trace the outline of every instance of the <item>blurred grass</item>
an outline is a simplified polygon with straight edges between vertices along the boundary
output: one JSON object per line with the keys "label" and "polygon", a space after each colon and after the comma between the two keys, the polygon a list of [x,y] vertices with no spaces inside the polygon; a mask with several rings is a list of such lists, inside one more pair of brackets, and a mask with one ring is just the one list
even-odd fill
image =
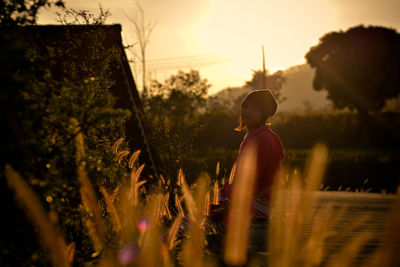
{"label": "blurred grass", "polygon": [[[268,247],[267,251],[248,251],[248,239],[247,232],[250,226],[251,216],[248,210],[252,195],[247,180],[240,180],[233,199],[240,200],[230,208],[226,239],[217,229],[207,223],[207,205],[211,198],[215,185],[207,174],[202,174],[197,181],[189,187],[181,170],[178,175],[178,189],[174,193],[174,201],[169,201],[170,193],[164,190],[171,178],[160,179],[159,185],[144,191],[144,181],[141,175],[144,166],[137,167],[137,160],[139,152],[125,153],[119,162],[127,161],[130,168],[131,176],[110,192],[101,187],[102,198],[97,200],[98,192],[93,192],[83,164],[78,167],[77,174],[81,183],[82,205],[85,211],[81,214],[92,242],[91,252],[92,258],[87,260],[87,264],[99,266],[292,266],[358,266],[357,257],[372,237],[370,232],[362,230],[367,218],[361,217],[345,226],[342,231],[335,231],[335,225],[346,215],[347,207],[336,207],[328,205],[316,210],[316,195],[331,159],[340,154],[328,153],[326,146],[321,145],[315,147],[305,162],[304,172],[286,168],[275,186],[272,215],[268,227],[268,235],[258,236],[267,240]],[[23,180],[11,167],[7,167],[6,177],[11,188],[33,224],[40,228],[39,237],[54,265],[67,266],[72,263],[74,251],[73,246],[66,246],[62,234],[57,232],[57,224],[45,212],[27,184],[19,182]],[[387,223],[387,229],[391,234],[382,243],[369,253],[363,262],[364,266],[395,266],[400,263],[397,254],[400,242],[400,202],[398,198]],[[84,153],[79,147],[82,141],[77,136],[77,146],[79,153]],[[215,177],[220,181],[220,167],[215,172]],[[61,246],[52,246],[51,240],[60,242]],[[338,251],[331,252],[338,243],[342,244]],[[121,156],[116,145],[115,150],[116,158]],[[251,158],[246,164],[251,166]],[[36,207],[30,208],[33,203]]]}

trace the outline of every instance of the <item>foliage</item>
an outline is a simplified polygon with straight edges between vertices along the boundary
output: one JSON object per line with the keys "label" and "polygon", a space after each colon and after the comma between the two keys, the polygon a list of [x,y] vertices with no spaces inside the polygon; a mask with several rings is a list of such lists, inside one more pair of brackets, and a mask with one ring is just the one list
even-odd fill
{"label": "foliage", "polygon": [[58,12],[56,12],[57,18],[57,22],[64,25],[100,25],[105,24],[107,19],[111,14],[109,10],[104,10],[100,3],[99,5],[99,14],[96,16],[91,12],[87,10],[78,10],[65,8],[62,13]]}
{"label": "foliage", "polygon": [[[111,149],[113,143],[124,134],[124,121],[129,117],[129,111],[115,108],[115,98],[110,90],[114,82],[111,77],[111,69],[119,67],[120,51],[118,47],[104,47],[108,37],[101,27],[87,27],[87,31],[75,32],[66,28],[65,35],[59,39],[41,34],[40,28],[22,27],[15,29],[3,28],[1,32],[1,59],[8,65],[1,64],[2,87],[1,92],[1,155],[8,155],[0,160],[1,177],[3,176],[5,163],[10,164],[20,172],[41,196],[41,201],[48,208],[59,214],[62,229],[67,235],[67,240],[74,240],[78,246],[77,263],[89,256],[83,248],[91,246],[82,227],[79,188],[76,170],[77,163],[81,162],[85,165],[95,187],[101,184],[106,188],[113,187],[127,174],[125,168],[115,165],[116,158]],[[85,139],[84,147],[85,155],[78,159],[74,141],[77,134],[82,134]],[[7,194],[2,194],[2,212],[5,213],[13,207]],[[8,241],[16,242],[11,231],[5,236]],[[25,242],[28,249],[32,241]],[[9,218],[11,222],[19,219]],[[105,20],[99,19],[100,25]]]}
{"label": "foliage", "polygon": [[318,91],[323,90],[328,90],[328,99],[332,100],[336,107],[341,109],[347,107],[356,109],[361,115],[371,112],[378,112],[384,107],[386,99],[395,97],[399,94],[400,82],[398,74],[400,70],[400,34],[393,29],[369,26],[371,27],[358,26],[350,29],[345,32],[342,31],[329,33],[320,38],[319,44],[311,48],[305,57],[312,68],[316,68],[316,74],[313,83],[314,89]]}
{"label": "foliage", "polygon": [[400,117],[394,113],[383,113],[370,116],[367,124],[359,118],[357,114],[351,113],[334,113],[324,112],[322,113],[299,114],[293,113],[283,113],[277,114],[272,123],[272,127],[280,136],[286,148],[295,149],[308,149],[313,146],[316,142],[322,142],[336,149],[348,149],[352,148],[357,149],[399,149],[400,144],[397,139],[397,133],[400,127]]}
{"label": "foliage", "polygon": [[5,0],[0,2],[0,25],[5,26],[27,25],[31,25],[36,24],[37,15],[39,10],[44,7],[56,6],[59,7],[64,7],[64,0],[34,0],[30,1],[20,0]]}
{"label": "foliage", "polygon": [[[325,185],[333,189],[350,186],[353,190],[360,187],[365,179],[370,178],[366,189],[372,187],[374,192],[380,192],[381,188],[392,192],[396,190],[397,174],[396,167],[399,163],[399,144],[397,134],[400,130],[400,119],[398,114],[386,113],[370,116],[369,123],[365,125],[356,114],[335,111],[319,113],[315,112],[302,114],[294,113],[279,113],[272,120],[271,128],[278,133],[284,145],[285,151],[284,166],[301,170],[305,163],[308,153],[300,153],[295,151],[308,151],[317,142],[323,142],[332,148],[332,158],[327,171]],[[201,121],[202,127],[196,140],[196,155],[193,166],[197,169],[207,170],[211,174],[219,161],[222,170],[230,169],[236,159],[238,146],[244,134],[233,131],[236,125],[236,114],[221,106],[208,109]]]}
{"label": "foliage", "polygon": [[190,168],[193,152],[193,144],[198,132],[200,128],[199,117],[206,107],[206,98],[209,85],[206,79],[202,79],[198,71],[192,70],[188,72],[180,71],[176,74],[165,80],[163,84],[154,80],[149,89],[149,96],[144,99],[144,115],[150,136],[150,141],[154,146],[160,159],[161,166],[168,177],[174,177],[181,167],[190,174]]}
{"label": "foliage", "polygon": [[[326,172],[322,182],[321,189],[332,191],[344,191],[369,192],[382,193],[380,192],[395,193],[397,190],[397,185],[399,181],[397,173],[400,155],[398,150],[382,149],[360,149],[349,148],[345,149],[338,149],[330,150]],[[295,169],[299,172],[303,174],[306,161],[310,154],[310,149],[286,149],[285,152],[284,168],[289,169]]]}

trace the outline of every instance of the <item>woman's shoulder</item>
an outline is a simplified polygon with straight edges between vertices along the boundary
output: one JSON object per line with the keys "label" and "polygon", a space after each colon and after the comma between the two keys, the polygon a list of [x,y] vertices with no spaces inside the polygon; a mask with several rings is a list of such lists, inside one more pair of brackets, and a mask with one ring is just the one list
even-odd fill
{"label": "woman's shoulder", "polygon": [[265,125],[262,129],[257,136],[260,139],[270,141],[275,141],[276,138],[280,139],[279,138],[278,134],[273,131],[270,127],[269,125]]}
{"label": "woman's shoulder", "polygon": [[277,152],[282,153],[283,149],[283,144],[279,137],[279,135],[272,130],[271,129],[268,124],[265,128],[257,137],[257,142],[262,146],[267,146],[272,148],[275,150],[277,150]]}

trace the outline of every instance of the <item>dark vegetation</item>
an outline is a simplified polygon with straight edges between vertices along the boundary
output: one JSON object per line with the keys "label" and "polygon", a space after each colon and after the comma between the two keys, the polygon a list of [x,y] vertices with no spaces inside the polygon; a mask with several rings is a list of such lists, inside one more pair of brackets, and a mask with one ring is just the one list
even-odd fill
{"label": "dark vegetation", "polygon": [[[52,35],[42,35],[40,29],[31,27],[28,19],[23,27],[10,26],[6,19],[1,29],[1,76],[2,80],[0,100],[1,104],[1,158],[0,162],[1,202],[1,212],[9,218],[2,221],[1,236],[7,241],[0,244],[1,259],[0,265],[6,265],[15,261],[16,252],[23,243],[22,249],[31,253],[21,252],[18,261],[20,265],[36,264],[46,258],[38,248],[31,223],[19,215],[14,198],[10,192],[4,178],[5,164],[10,164],[31,184],[41,197],[42,204],[50,211],[56,212],[59,223],[66,234],[67,241],[73,241],[81,248],[89,245],[81,216],[85,213],[81,206],[79,186],[76,170],[81,161],[88,166],[87,170],[95,185],[103,184],[106,188],[114,187],[125,174],[124,169],[114,164],[116,160],[111,148],[117,139],[125,135],[124,123],[130,115],[129,111],[115,108],[116,97],[111,92],[114,82],[111,76],[111,70],[120,68],[121,48],[107,41],[106,29],[95,26],[89,27],[79,33],[79,39],[76,38],[76,29],[72,29],[60,39],[59,32],[55,28]],[[75,138],[79,133],[83,134],[85,141],[84,156],[78,159],[75,144]],[[76,250],[77,265],[90,258],[90,251]],[[102,13],[98,18],[105,19]],[[22,9],[17,12],[26,12]]]}
{"label": "dark vegetation", "polygon": [[[302,170],[312,146],[318,142],[324,143],[330,148],[328,168],[325,177],[324,186],[336,191],[340,187],[344,189],[350,187],[352,191],[364,187],[375,192],[380,192],[384,190],[388,192],[396,192],[400,174],[399,170],[400,156],[397,134],[400,129],[400,122],[399,115],[394,113],[387,113],[376,115],[371,115],[368,124],[360,121],[358,115],[353,113],[335,114],[314,114],[309,115],[291,114],[280,114],[273,118],[271,128],[279,134],[284,144],[286,157],[284,161],[284,166],[294,169]],[[243,135],[232,130],[236,123],[236,116],[225,114],[208,114],[208,123],[199,134],[198,141],[198,160],[205,165],[208,171],[212,173],[217,163],[220,162],[221,170],[229,173],[230,168],[234,162],[237,152],[237,146]],[[367,179],[369,181],[366,185],[362,183]]]}
{"label": "dark vegetation", "polygon": [[399,93],[400,80],[398,73],[400,66],[400,34],[393,29],[373,26],[367,27],[360,26],[348,29],[346,32],[341,31],[329,33],[320,38],[319,44],[311,48],[305,56],[311,67],[316,69],[316,73],[313,84],[315,90],[328,90],[328,99],[332,100],[334,105],[339,108],[343,108],[347,107],[357,109],[359,116],[367,116],[369,112],[378,112],[384,107],[386,99],[397,97]]}

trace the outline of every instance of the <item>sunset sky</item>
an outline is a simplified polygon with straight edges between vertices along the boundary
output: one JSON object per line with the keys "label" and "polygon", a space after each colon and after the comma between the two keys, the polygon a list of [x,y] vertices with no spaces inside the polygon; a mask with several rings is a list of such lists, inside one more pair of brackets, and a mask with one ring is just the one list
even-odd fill
{"label": "sunset sky", "polygon": [[[148,0],[139,2],[144,10],[145,19],[157,22],[151,37],[147,52],[150,75],[161,82],[179,70],[197,69],[212,85],[209,92],[213,93],[230,86],[240,86],[251,78],[252,70],[262,68],[261,45],[265,46],[268,69],[272,71],[282,70],[305,62],[304,56],[311,46],[317,44],[318,38],[330,31],[346,30],[351,27],[363,24],[389,27],[400,31],[400,0],[392,0],[275,0]],[[135,39],[129,18],[136,15],[136,0],[65,0],[67,7],[77,9],[87,9],[97,13],[99,3],[112,14],[108,23],[122,23],[124,44],[133,44]],[[40,14],[39,24],[56,24],[54,10],[46,10]],[[136,78],[139,88],[141,85],[141,78]]]}

